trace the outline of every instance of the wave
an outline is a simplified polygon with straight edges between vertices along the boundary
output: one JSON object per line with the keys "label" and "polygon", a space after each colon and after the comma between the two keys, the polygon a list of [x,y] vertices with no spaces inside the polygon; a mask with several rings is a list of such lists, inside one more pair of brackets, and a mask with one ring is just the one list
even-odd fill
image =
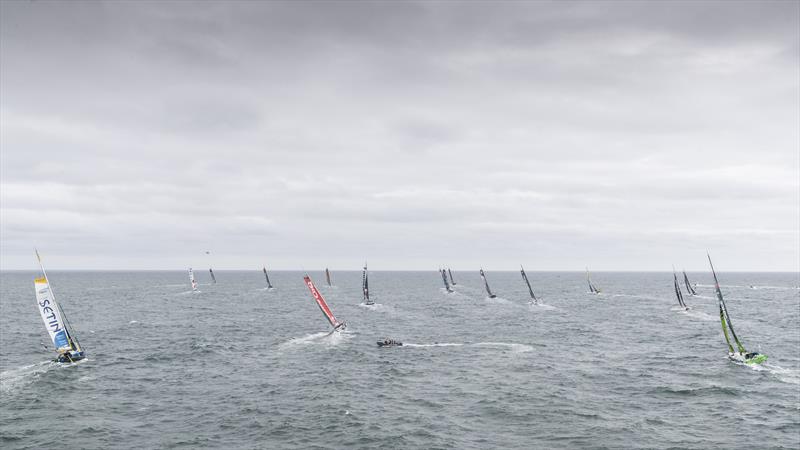
{"label": "wave", "polygon": [[690,310],[688,311],[683,311],[684,314],[690,317],[701,320],[706,321],[715,321],[720,319],[708,314],[701,311]]}

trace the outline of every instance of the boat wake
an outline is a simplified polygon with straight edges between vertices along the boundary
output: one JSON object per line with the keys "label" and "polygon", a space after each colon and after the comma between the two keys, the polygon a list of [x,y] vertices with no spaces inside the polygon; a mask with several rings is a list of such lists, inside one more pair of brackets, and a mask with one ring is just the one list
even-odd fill
{"label": "boat wake", "polygon": [[779,366],[767,363],[762,365],[762,369],[766,370],[771,374],[775,376],[779,381],[790,384],[800,385],[800,370],[784,368]]}
{"label": "boat wake", "polygon": [[499,348],[507,348],[516,353],[519,352],[528,352],[533,350],[532,346],[525,344],[497,342],[479,342],[477,343],[440,343],[424,344],[404,343],[402,347],[420,348],[443,347],[476,347]]}
{"label": "boat wake", "polygon": [[489,303],[504,305],[520,306],[517,303],[501,297],[490,298],[488,297],[484,297],[484,300]]}
{"label": "boat wake", "polygon": [[533,310],[557,310],[558,308],[554,306],[541,303],[534,303],[528,302],[528,307]]}
{"label": "boat wake", "polygon": [[374,303],[369,305],[365,303],[359,303],[358,306],[366,309],[373,310],[383,309],[384,305],[379,303]]}
{"label": "boat wake", "polygon": [[50,369],[59,366],[54,362],[49,360],[0,372],[0,391],[4,394],[12,391],[18,388],[33,382],[40,377],[41,374],[45,373]]}
{"label": "boat wake", "polygon": [[716,321],[720,318],[708,314],[701,311],[696,311],[691,309],[687,311],[680,311],[687,316],[696,319],[704,321]]}
{"label": "boat wake", "polygon": [[195,294],[201,294],[202,292],[203,291],[195,290],[187,290],[189,291],[185,291],[174,294],[174,295],[179,296],[185,296]]}
{"label": "boat wake", "polygon": [[347,339],[344,335],[348,334],[347,330],[340,332],[322,332],[314,333],[298,338],[293,338],[279,345],[279,348],[284,349],[296,346],[311,345],[323,345],[332,346],[337,345]]}

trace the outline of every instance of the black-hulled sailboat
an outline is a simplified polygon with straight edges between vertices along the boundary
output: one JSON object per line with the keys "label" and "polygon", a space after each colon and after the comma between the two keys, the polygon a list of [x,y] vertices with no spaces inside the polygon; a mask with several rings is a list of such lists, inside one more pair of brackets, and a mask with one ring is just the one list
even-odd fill
{"label": "black-hulled sailboat", "polygon": [[332,286],[331,278],[329,269],[326,266],[325,270],[326,282],[328,286]]}
{"label": "black-hulled sailboat", "polygon": [[37,250],[34,250],[41,269],[41,277],[35,278],[34,282],[37,304],[41,316],[55,349],[58,353],[55,361],[61,363],[70,363],[80,361],[86,357],[82,348],[68,321],[67,317],[58,303],[57,303],[46,273]]}
{"label": "black-hulled sailboat", "polygon": [[682,270],[685,286],[687,293],[688,293],[693,296],[697,295],[696,291],[695,290],[692,286],[685,271],[686,270]]}
{"label": "black-hulled sailboat", "polygon": [[363,300],[366,305],[374,305],[374,301],[371,300],[369,294],[368,275],[368,271],[367,264],[366,261],[363,268],[362,277],[362,284]]}
{"label": "black-hulled sailboat", "polygon": [[454,281],[452,273],[450,268],[447,268],[447,271],[450,279],[450,283],[452,286],[456,286],[456,282]]}
{"label": "black-hulled sailboat", "polygon": [[590,273],[586,267],[586,269],[587,281],[589,289],[589,293],[594,294],[598,294],[601,292],[592,282],[590,277]]}
{"label": "black-hulled sailboat", "polygon": [[491,298],[496,298],[496,295],[492,293],[489,286],[484,272],[482,268],[480,270],[480,275],[483,280],[485,285],[485,289],[490,299]]}
{"label": "black-hulled sailboat", "polygon": [[443,281],[445,288],[448,293],[452,293],[453,291],[448,281],[447,274],[444,269],[439,268],[439,271]]}
{"label": "black-hulled sailboat", "polygon": [[676,273],[674,267],[673,268],[674,288],[677,299],[680,307],[687,311],[690,309],[685,303],[682,292],[680,288]]}
{"label": "black-hulled sailboat", "polygon": [[266,282],[268,286],[267,289],[273,289],[273,285],[272,287],[268,274],[268,273],[265,266],[263,266],[262,270],[265,276]]}
{"label": "black-hulled sailboat", "polygon": [[[767,360],[767,356],[756,352],[747,352],[734,331],[725,302],[723,298],[715,271],[709,255],[707,255],[714,279],[716,294],[717,294],[721,324],[723,332],[729,351],[729,358],[734,361],[739,362],[743,362],[747,364],[760,364]],[[737,347],[735,351],[730,340],[729,331]]]}
{"label": "black-hulled sailboat", "polygon": [[524,270],[524,269],[521,264],[521,275],[527,286],[529,290],[529,292],[531,299],[530,303],[534,304],[538,304],[538,300],[533,291],[525,271]]}
{"label": "black-hulled sailboat", "polygon": [[213,271],[210,267],[209,269],[210,276],[212,280],[213,285],[214,284],[218,283],[217,282]]}

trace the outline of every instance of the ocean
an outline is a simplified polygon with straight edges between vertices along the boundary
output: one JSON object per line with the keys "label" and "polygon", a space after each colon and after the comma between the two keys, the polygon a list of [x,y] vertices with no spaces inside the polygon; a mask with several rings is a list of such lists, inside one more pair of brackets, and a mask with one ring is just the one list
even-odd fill
{"label": "ocean", "polygon": [[[2,449],[45,448],[119,448],[330,449],[349,448],[436,449],[539,448],[800,448],[800,281],[797,273],[718,273],[735,330],[747,348],[770,356],[764,366],[744,366],[728,360],[710,273],[690,273],[699,295],[685,297],[691,311],[678,311],[670,273],[592,273],[601,295],[588,295],[583,272],[529,272],[528,277],[544,304],[532,306],[519,272],[486,272],[497,299],[487,299],[478,271],[454,271],[455,293],[445,293],[438,272],[370,272],[372,307],[361,305],[361,272],[332,270],[333,287],[326,287],[322,270],[310,273],[336,316],[348,324],[345,332],[332,334],[298,272],[280,271],[269,274],[275,289],[267,291],[261,271],[215,271],[218,284],[211,284],[207,271],[196,270],[201,292],[191,292],[185,271],[120,272],[54,271],[48,274],[53,288],[89,358],[73,366],[51,363],[54,352],[43,350],[41,342],[52,348],[36,307],[33,286],[34,272],[0,272],[0,440]],[[377,339],[400,339],[402,347],[378,348]]]}

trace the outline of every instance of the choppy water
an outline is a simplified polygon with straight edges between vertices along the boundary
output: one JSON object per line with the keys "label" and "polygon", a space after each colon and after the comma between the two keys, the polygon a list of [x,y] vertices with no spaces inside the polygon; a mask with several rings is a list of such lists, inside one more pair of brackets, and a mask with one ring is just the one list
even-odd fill
{"label": "choppy water", "polygon": [[[747,347],[770,355],[768,364],[757,369],[728,362],[708,273],[689,274],[700,285],[698,297],[687,297],[691,312],[674,311],[671,273],[595,273],[592,280],[605,292],[599,296],[587,295],[583,273],[529,273],[530,279],[548,306],[530,307],[518,272],[486,272],[498,299],[486,299],[477,272],[455,272],[457,293],[446,295],[437,272],[371,272],[370,285],[376,308],[360,306],[360,272],[333,272],[335,288],[325,287],[321,273],[311,273],[337,316],[349,324],[345,333],[326,336],[328,327],[296,271],[270,274],[276,289],[266,292],[261,272],[218,271],[216,286],[201,278],[201,293],[190,293],[185,272],[50,272],[54,289],[90,358],[70,367],[47,362],[53,355],[40,349],[47,336],[34,304],[33,273],[5,272],[0,275],[0,342],[4,355],[0,363],[0,448],[135,448],[170,447],[263,448],[578,448],[800,448],[800,296],[798,274],[720,274],[734,326]],[[404,341],[405,347],[380,349],[374,342],[384,335]]]}

